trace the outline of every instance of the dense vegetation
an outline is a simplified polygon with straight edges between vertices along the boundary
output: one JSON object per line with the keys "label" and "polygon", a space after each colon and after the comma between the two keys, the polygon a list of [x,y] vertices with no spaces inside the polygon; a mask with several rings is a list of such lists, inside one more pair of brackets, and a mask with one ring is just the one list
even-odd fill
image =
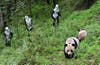
{"label": "dense vegetation", "polygon": [[[52,25],[52,18],[51,20],[50,15],[52,8],[52,3],[48,5],[47,3],[43,2],[41,3],[37,1],[32,4],[32,11],[31,15],[33,20],[34,25],[33,23],[34,28],[32,32],[28,32],[25,28],[24,21],[24,16],[29,14],[28,10],[26,6],[23,6],[24,2],[19,2],[17,8],[16,6],[16,11],[13,12],[11,16],[12,16],[11,18],[12,20],[7,24],[10,25],[12,27],[14,35],[14,38],[13,36],[11,47],[5,47],[5,43],[3,35],[3,33],[0,34],[0,65],[100,65],[100,26],[100,1],[98,0],[88,9],[82,10],[75,10],[78,9],[74,6],[76,5],[74,1],[70,0],[61,0],[63,1],[59,2],[60,7],[61,11],[60,25],[55,29]],[[88,35],[86,39],[80,43],[80,45],[75,54],[76,54],[77,58],[70,59],[66,59],[63,52],[65,40],[69,37],[72,36],[77,36],[78,32],[79,29],[83,29],[82,28],[86,29],[88,31]],[[30,37],[28,36],[30,33]],[[69,2],[70,1],[70,4]]]}

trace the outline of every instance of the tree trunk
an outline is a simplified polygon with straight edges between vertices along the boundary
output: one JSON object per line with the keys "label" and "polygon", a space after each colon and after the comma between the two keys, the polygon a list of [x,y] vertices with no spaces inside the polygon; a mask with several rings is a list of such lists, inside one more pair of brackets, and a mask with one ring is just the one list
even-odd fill
{"label": "tree trunk", "polygon": [[80,0],[82,1],[77,4],[75,9],[77,10],[81,10],[88,9],[98,0]]}
{"label": "tree trunk", "polygon": [[46,0],[47,4],[50,4],[50,0]]}
{"label": "tree trunk", "polygon": [[11,20],[11,2],[9,1],[6,6],[7,6],[7,13],[6,14],[7,18],[7,22],[10,22]]}
{"label": "tree trunk", "polygon": [[31,0],[29,0],[29,5],[28,3],[29,7],[29,14],[31,18],[32,16],[31,5]]}
{"label": "tree trunk", "polygon": [[14,12],[16,10],[17,2],[18,1],[14,0]]}
{"label": "tree trunk", "polygon": [[84,3],[87,3],[86,6],[87,9],[91,7],[96,1],[97,0],[89,0]]}
{"label": "tree trunk", "polygon": [[53,0],[53,2],[54,8],[57,3],[58,5],[58,0]]}
{"label": "tree trunk", "polygon": [[3,17],[1,9],[0,10],[0,30],[3,30],[4,24]]}

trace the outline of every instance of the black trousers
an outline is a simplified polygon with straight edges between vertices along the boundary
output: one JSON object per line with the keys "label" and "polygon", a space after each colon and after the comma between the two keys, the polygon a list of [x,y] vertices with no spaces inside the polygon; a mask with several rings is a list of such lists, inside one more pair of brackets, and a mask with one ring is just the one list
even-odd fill
{"label": "black trousers", "polygon": [[11,41],[6,40],[6,44],[4,44],[8,47],[12,46],[11,45]]}
{"label": "black trousers", "polygon": [[55,18],[53,18],[53,26],[55,27],[59,25],[59,17]]}

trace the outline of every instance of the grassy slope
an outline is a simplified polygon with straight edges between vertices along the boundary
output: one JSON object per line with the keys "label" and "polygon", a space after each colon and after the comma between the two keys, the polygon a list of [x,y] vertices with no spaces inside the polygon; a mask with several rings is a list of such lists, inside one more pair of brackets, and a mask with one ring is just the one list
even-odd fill
{"label": "grassy slope", "polygon": [[[46,22],[38,20],[34,20],[34,29],[30,35],[32,36],[28,37],[28,33],[26,30],[24,33],[25,27],[25,26],[21,24],[17,25],[19,26],[18,29],[20,29],[19,32],[19,37],[15,26],[13,26],[14,34],[15,32],[14,37],[12,41],[12,47],[8,48],[7,49],[4,45],[4,41],[2,41],[3,36],[0,36],[0,44],[1,42],[0,49],[0,65],[34,65],[32,64],[41,65],[76,65],[100,65],[100,30],[100,18],[99,20],[100,12],[100,1],[99,1],[93,5],[90,9],[82,11],[77,11],[73,12],[71,16],[68,17],[67,15],[63,17],[60,21],[60,24],[58,28],[55,30],[52,26],[52,20],[50,19],[47,21]],[[65,42],[65,38],[66,39],[71,36],[77,36],[78,31],[80,28],[84,28],[87,29],[88,33],[88,37],[83,41],[81,43],[79,48],[76,53],[78,57],[77,59],[74,58],[69,60],[64,58],[63,50],[63,46]],[[29,37],[32,40],[30,41],[29,42]],[[22,23],[21,20],[18,22]],[[14,23],[13,25],[15,25]]]}

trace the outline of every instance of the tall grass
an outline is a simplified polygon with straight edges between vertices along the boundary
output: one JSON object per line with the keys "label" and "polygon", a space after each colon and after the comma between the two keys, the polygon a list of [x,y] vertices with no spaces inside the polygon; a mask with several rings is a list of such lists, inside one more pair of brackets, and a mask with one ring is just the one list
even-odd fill
{"label": "tall grass", "polygon": [[[43,15],[44,17],[43,19],[36,19],[33,15],[34,28],[32,32],[30,32],[30,37],[27,35],[29,34],[25,28],[24,24],[23,23],[23,17],[17,19],[18,21],[18,31],[17,33],[17,28],[16,23],[14,23],[12,22],[15,21],[17,20],[13,18],[14,20],[11,22],[13,23],[12,26],[11,24],[14,34],[14,38],[13,36],[11,47],[5,47],[5,43],[3,39],[3,35],[0,34],[0,44],[1,42],[0,49],[0,65],[100,65],[100,43],[99,45],[100,41],[99,42],[100,38],[100,20],[97,19],[98,15],[100,15],[99,13],[100,9],[100,1],[97,1],[91,8],[86,10],[80,11],[73,11],[71,15],[67,15],[66,13],[68,12],[61,13],[66,15],[62,16],[60,19],[60,24],[57,28],[55,31],[55,29],[52,25],[52,21],[50,17],[49,19],[48,17],[45,19],[45,15]],[[75,54],[76,57],[77,55],[77,58],[70,59],[66,59],[64,56],[63,50],[64,48],[64,44],[66,39],[71,36],[77,36],[79,28],[80,30],[81,28],[85,28],[88,32],[88,35],[86,39],[80,43],[80,45]],[[35,11],[33,7],[33,14],[38,13],[38,11]],[[26,15],[24,13],[20,12],[22,15],[22,16]],[[40,5],[36,5],[38,6],[33,6],[36,8]],[[41,9],[40,7],[39,11]]]}

